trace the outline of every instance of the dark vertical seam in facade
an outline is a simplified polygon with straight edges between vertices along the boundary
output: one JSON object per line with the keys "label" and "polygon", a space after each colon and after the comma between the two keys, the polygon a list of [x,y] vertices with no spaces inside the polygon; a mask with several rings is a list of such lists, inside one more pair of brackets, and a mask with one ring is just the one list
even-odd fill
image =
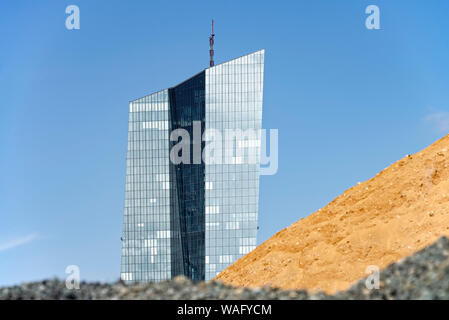
{"label": "dark vertical seam in facade", "polygon": [[[186,169],[185,164],[172,165],[175,172],[175,180],[171,182],[174,183],[178,191],[177,195],[178,215],[171,215],[172,219],[179,218],[179,231],[181,239],[181,247],[183,266],[183,274],[188,277],[194,280],[205,280],[205,199],[204,195],[205,189],[205,166],[203,162],[196,169],[193,164],[189,165],[188,170],[182,170]],[[172,129],[182,128],[191,132],[193,121],[201,121],[201,137],[205,127],[204,123],[205,117],[205,71],[175,87],[169,89],[169,101]],[[180,103],[177,95],[184,98],[185,105]],[[184,183],[188,183],[189,193],[186,192]],[[192,188],[194,191],[194,199],[185,199],[192,196]],[[198,180],[192,179],[191,173],[193,173]],[[193,226],[192,222],[196,223],[198,230]],[[193,252],[192,249],[200,250],[200,252]],[[184,174],[188,179],[184,182]],[[170,142],[171,147],[176,143]],[[192,150],[192,140],[191,139],[190,146]],[[174,198],[170,200],[174,203]],[[187,206],[186,200],[190,205]]]}

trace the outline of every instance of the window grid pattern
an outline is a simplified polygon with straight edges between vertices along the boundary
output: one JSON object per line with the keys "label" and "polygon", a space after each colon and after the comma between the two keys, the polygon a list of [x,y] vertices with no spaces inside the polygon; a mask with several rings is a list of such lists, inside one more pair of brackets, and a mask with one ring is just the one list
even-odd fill
{"label": "window grid pattern", "polygon": [[[206,266],[206,280],[210,280],[232,263],[255,248],[257,235],[260,151],[260,133],[262,121],[263,84],[264,68],[264,50],[262,50],[216,66],[206,70],[206,129],[216,129],[223,133],[228,129],[240,129],[244,132],[248,129],[253,129],[256,133],[256,137],[251,137],[242,142],[237,140],[223,151],[233,156],[233,165],[226,161],[224,164],[206,164],[205,188],[206,238],[205,262]],[[236,145],[244,148],[245,161],[237,157]],[[247,159],[253,155],[255,160],[251,162]]]}
{"label": "window grid pattern", "polygon": [[168,125],[169,119],[168,90],[164,90],[130,102],[125,199],[122,242],[121,279],[128,283],[147,281],[159,282],[171,277],[171,260],[170,241],[172,235],[170,225],[170,193],[169,170],[169,134]]}

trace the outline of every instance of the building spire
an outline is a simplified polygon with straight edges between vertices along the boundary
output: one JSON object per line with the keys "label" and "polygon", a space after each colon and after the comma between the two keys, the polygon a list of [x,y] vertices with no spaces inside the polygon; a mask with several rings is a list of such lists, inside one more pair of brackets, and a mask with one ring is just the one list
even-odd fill
{"label": "building spire", "polygon": [[214,36],[215,38],[214,29],[214,21],[212,18],[212,32],[210,36],[209,37],[210,51],[209,49],[210,57],[210,67],[213,67],[214,65]]}

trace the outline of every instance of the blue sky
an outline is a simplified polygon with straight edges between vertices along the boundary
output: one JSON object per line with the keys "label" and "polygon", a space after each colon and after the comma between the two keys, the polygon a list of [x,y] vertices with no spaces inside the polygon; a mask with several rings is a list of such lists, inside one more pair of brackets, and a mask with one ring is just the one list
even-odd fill
{"label": "blue sky", "polygon": [[[222,62],[262,48],[266,48],[263,127],[279,129],[279,170],[276,176],[263,176],[260,183],[259,243],[290,224],[322,207],[348,188],[371,177],[406,154],[418,151],[449,132],[449,2],[412,0],[402,1],[361,0],[255,1],[89,1],[85,0],[55,1],[10,0],[0,3],[0,285],[65,275],[66,265],[79,265],[83,280],[115,281],[119,276],[122,217],[125,178],[128,101],[175,84],[195,74],[208,65],[208,39],[211,18],[215,19],[216,43],[216,63]],[[79,5],[81,13],[81,29],[69,31],[65,27],[65,7],[71,4]],[[365,29],[365,7],[371,4],[379,5],[381,30]]]}

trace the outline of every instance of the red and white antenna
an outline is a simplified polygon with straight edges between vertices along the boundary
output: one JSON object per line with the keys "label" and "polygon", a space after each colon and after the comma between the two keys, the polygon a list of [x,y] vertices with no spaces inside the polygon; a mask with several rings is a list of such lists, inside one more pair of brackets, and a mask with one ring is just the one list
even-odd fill
{"label": "red and white antenna", "polygon": [[214,38],[215,36],[213,28],[214,24],[213,18],[212,20],[212,32],[210,36],[209,35],[210,52],[209,50],[210,56],[210,67],[213,67],[214,65],[214,48],[213,50],[214,44]]}

